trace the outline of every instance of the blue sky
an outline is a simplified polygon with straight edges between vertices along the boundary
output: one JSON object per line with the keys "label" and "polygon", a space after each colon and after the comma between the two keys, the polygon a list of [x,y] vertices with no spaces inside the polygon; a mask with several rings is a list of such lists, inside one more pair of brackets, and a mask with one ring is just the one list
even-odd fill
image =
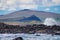
{"label": "blue sky", "polygon": [[20,10],[25,9],[27,9],[37,10],[41,11],[52,12],[60,14],[60,0],[0,0],[0,15],[8,14],[9,13]]}

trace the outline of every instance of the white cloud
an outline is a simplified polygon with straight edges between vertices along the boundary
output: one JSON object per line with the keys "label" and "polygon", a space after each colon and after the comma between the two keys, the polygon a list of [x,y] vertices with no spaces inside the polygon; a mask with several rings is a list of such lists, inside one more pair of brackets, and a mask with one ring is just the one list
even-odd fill
{"label": "white cloud", "polygon": [[8,9],[8,11],[15,11],[17,9],[15,8],[12,8]]}
{"label": "white cloud", "polygon": [[56,4],[60,4],[60,0],[52,0],[52,2]]}
{"label": "white cloud", "polygon": [[19,0],[21,4],[29,4],[33,3],[33,0]]}
{"label": "white cloud", "polygon": [[20,8],[25,9],[36,9],[37,7],[37,5],[20,5]]}
{"label": "white cloud", "polygon": [[6,10],[7,6],[2,4],[0,7],[0,10]]}
{"label": "white cloud", "polygon": [[[36,3],[32,0],[4,0],[6,1],[1,1],[0,6],[1,11],[2,10],[6,10],[4,9],[12,11],[10,10],[17,10],[15,9],[19,7],[21,10],[21,8],[24,9],[25,8],[29,9],[33,8],[31,9],[37,8],[37,5],[34,4]],[[19,3],[19,4],[18,5],[18,3]]]}
{"label": "white cloud", "polygon": [[2,5],[2,4],[1,2],[0,5],[0,9]]}
{"label": "white cloud", "polygon": [[[39,5],[44,6],[49,6],[60,5],[60,0],[50,0],[52,1],[46,0],[1,0],[0,5],[0,10],[16,10],[16,8],[23,9],[27,8],[28,9],[34,9],[39,7],[37,6],[41,6]],[[50,10],[48,8],[45,10]]]}
{"label": "white cloud", "polygon": [[40,1],[36,3],[39,3],[43,6],[49,6],[60,5],[60,0],[39,0],[41,1],[37,0]]}
{"label": "white cloud", "polygon": [[22,9],[34,9],[38,7],[35,3],[34,0],[19,0],[20,2],[19,8],[20,7]]}
{"label": "white cloud", "polygon": [[6,3],[7,5],[11,5],[15,3],[16,0],[7,0]]}

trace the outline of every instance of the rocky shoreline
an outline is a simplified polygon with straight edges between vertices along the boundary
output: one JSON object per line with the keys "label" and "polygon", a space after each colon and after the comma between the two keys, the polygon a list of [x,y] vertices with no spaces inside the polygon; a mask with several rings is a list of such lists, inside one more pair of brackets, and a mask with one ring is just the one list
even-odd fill
{"label": "rocky shoreline", "polygon": [[49,26],[41,24],[37,25],[38,24],[28,25],[24,26],[14,25],[10,25],[2,23],[0,23],[0,33],[4,34],[2,33],[9,33],[7,34],[13,33],[11,34],[21,33],[25,33],[32,34],[37,33],[41,33],[54,34],[59,34],[60,36],[60,26],[55,25],[51,26]]}

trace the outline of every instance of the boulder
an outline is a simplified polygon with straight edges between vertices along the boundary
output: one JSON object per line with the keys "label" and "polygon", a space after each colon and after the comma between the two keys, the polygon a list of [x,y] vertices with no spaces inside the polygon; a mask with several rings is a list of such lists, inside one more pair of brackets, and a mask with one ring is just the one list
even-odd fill
{"label": "boulder", "polygon": [[23,40],[23,38],[22,37],[18,37],[14,39],[12,40]]}

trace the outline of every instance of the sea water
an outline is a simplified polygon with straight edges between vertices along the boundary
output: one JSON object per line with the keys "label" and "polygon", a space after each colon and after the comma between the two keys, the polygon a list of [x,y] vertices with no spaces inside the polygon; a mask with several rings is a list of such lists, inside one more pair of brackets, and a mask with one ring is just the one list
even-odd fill
{"label": "sea water", "polygon": [[0,34],[0,40],[13,40],[14,38],[21,37],[25,40],[60,40],[60,36],[59,35],[55,35],[53,36],[50,34],[38,34],[39,35],[41,36],[37,36],[37,34],[28,34],[20,33],[22,34]]}

